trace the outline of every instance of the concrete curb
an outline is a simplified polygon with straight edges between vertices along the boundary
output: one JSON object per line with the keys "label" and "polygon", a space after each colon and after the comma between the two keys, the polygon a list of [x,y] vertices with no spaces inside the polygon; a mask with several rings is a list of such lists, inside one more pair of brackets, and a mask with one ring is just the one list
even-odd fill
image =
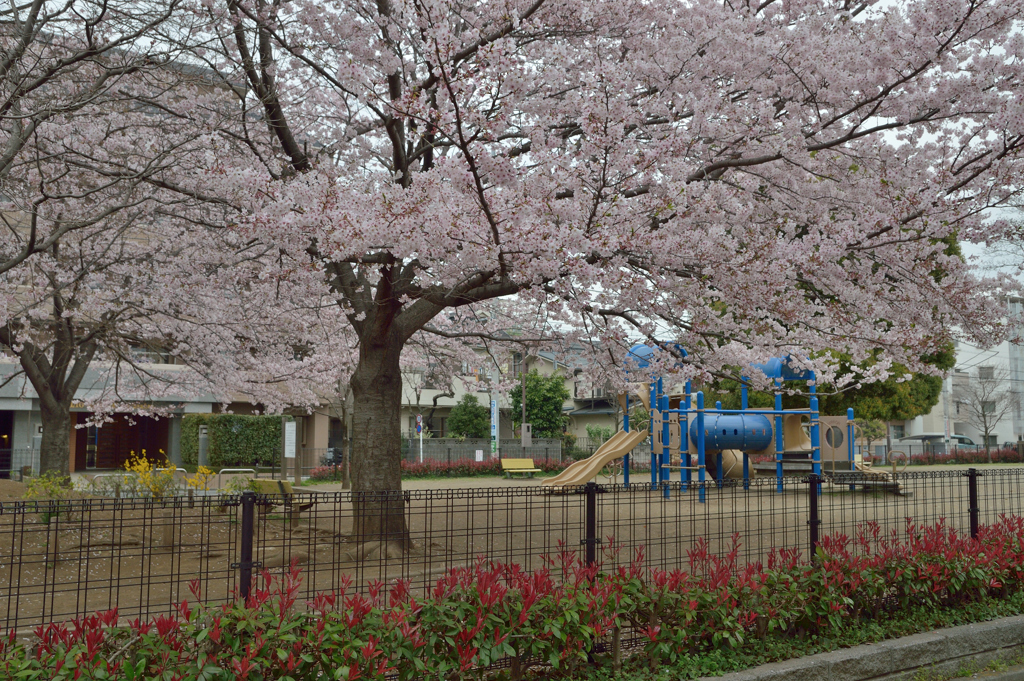
{"label": "concrete curb", "polygon": [[[992,621],[955,627],[778,662],[718,677],[704,677],[708,680],[731,681],[893,681],[910,678],[923,669],[934,678],[946,674],[953,677],[964,665],[972,663],[981,668],[992,661],[1005,656],[1013,649],[1024,646],[1024,614]],[[1012,669],[984,677],[1007,681],[1024,681],[1024,669]]]}

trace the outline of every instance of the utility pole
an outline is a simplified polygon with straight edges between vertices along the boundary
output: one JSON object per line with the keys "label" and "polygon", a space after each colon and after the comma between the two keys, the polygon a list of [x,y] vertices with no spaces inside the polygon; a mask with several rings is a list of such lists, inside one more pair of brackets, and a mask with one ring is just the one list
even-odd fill
{"label": "utility pole", "polygon": [[943,377],[943,387],[942,391],[943,403],[944,433],[944,449],[945,453],[950,453],[951,435],[950,409],[951,391],[950,387],[952,380],[951,374]]}
{"label": "utility pole", "polygon": [[526,365],[525,367],[526,356],[525,352],[521,353],[520,371],[521,375],[522,405],[522,410],[521,427],[525,427],[526,421]]}

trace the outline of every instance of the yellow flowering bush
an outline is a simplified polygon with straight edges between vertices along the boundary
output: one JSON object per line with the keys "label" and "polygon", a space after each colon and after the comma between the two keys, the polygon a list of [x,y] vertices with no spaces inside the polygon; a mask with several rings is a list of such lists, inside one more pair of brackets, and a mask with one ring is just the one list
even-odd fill
{"label": "yellow flowering bush", "polygon": [[[124,465],[125,471],[131,475],[126,475],[125,484],[127,494],[133,496],[146,496],[156,498],[167,496],[174,493],[178,487],[174,478],[175,468],[165,459],[163,467],[158,467],[146,457],[146,449],[142,449],[141,455],[136,455],[135,450],[131,451],[128,459]],[[159,450],[162,455],[164,450]]]}
{"label": "yellow flowering bush", "polygon": [[65,514],[70,518],[70,504],[65,506],[60,503],[68,500],[73,497],[74,487],[70,477],[59,473],[51,471],[29,480],[24,499],[38,501],[52,501],[57,503],[51,506],[56,511],[45,511],[39,514],[43,523],[49,523],[52,518]]}
{"label": "yellow flowering bush", "polygon": [[199,466],[195,474],[185,479],[186,484],[190,489],[208,491],[210,479],[214,476],[214,471],[206,466]]}
{"label": "yellow flowering bush", "polygon": [[60,500],[67,499],[73,491],[73,485],[70,477],[55,471],[51,471],[30,479],[27,483],[25,498],[31,500]]}

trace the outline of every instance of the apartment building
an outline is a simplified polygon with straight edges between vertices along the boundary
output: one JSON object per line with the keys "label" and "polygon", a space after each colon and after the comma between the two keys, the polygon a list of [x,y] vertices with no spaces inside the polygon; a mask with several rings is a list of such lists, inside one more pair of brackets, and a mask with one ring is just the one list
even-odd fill
{"label": "apartment building", "polygon": [[[979,445],[985,444],[984,434],[979,427],[977,412],[984,409],[989,416],[990,432],[988,446],[996,446],[1024,439],[1024,351],[1019,340],[1024,338],[1024,324],[1014,329],[1013,338],[988,350],[960,341],[956,346],[956,365],[946,380],[939,402],[928,414],[904,422],[892,424],[892,438],[929,434],[944,434],[948,414],[950,434],[965,435]],[[1024,299],[1010,298],[1006,301],[1010,318],[1019,319],[1024,313]]]}

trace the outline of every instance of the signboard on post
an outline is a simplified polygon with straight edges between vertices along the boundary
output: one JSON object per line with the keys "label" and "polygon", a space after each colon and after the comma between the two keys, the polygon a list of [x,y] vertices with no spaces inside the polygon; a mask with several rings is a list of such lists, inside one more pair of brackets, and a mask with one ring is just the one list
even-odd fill
{"label": "signboard on post", "polygon": [[491,458],[494,459],[498,458],[499,417],[498,404],[496,399],[491,399]]}
{"label": "signboard on post", "polygon": [[416,419],[416,431],[419,436],[419,462],[422,463],[423,461],[423,441],[422,418],[422,414],[417,414]]}
{"label": "signboard on post", "polygon": [[286,421],[284,424],[284,454],[285,458],[290,459],[296,458],[296,423],[293,421]]}

